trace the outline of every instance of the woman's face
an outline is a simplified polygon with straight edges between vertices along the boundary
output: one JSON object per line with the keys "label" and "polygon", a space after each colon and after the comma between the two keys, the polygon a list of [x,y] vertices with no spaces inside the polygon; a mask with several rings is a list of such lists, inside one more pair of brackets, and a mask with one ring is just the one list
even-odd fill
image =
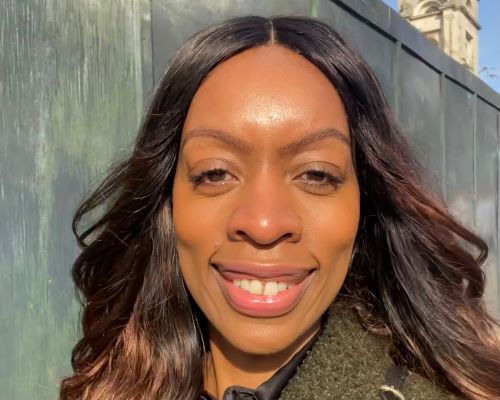
{"label": "woman's face", "polygon": [[188,289],[208,320],[212,329],[238,350],[254,354],[267,354],[284,350],[319,323],[319,319],[335,298],[346,276],[359,223],[359,188],[352,161],[347,117],[339,95],[327,78],[312,64],[299,55],[281,46],[262,46],[244,51],[217,66],[200,87],[191,104],[183,127],[181,148],[173,188],[173,218],[181,270]]}

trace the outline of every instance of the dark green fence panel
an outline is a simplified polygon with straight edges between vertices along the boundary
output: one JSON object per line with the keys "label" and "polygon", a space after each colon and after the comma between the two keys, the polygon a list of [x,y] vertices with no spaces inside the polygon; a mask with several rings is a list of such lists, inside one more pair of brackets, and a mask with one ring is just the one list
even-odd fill
{"label": "dark green fence panel", "polygon": [[419,61],[413,54],[401,49],[398,60],[397,97],[397,112],[396,117],[406,131],[410,136],[418,157],[431,175],[434,182],[434,187],[439,188],[444,174],[442,160],[444,145],[440,131],[441,118],[440,109],[443,100],[440,88],[440,74],[428,65]]}
{"label": "dark green fence panel", "polygon": [[498,212],[498,129],[497,122],[498,112],[492,107],[479,98],[476,102],[476,130],[474,148],[475,203],[474,218],[476,227],[488,243],[491,252],[486,264],[487,286],[486,295],[488,306],[494,310],[499,296],[497,283],[500,281],[498,265],[498,225],[495,216]]}
{"label": "dark green fence panel", "polygon": [[246,15],[259,15],[268,16],[276,14],[299,14],[306,15],[311,13],[311,2],[301,0],[274,0],[264,1],[260,0],[230,1],[213,0],[197,1],[169,0],[152,0],[153,46],[153,63],[155,82],[161,76],[175,52],[187,38],[204,27],[228,18]]}
{"label": "dark green fence panel", "polygon": [[71,217],[77,203],[113,159],[130,148],[143,108],[143,87],[151,87],[150,15],[149,2],[141,0],[122,0],[106,1],[84,0],[73,1],[61,0],[3,0],[0,4],[0,217],[1,227],[0,236],[0,398],[8,400],[56,399],[60,377],[70,371],[70,352],[77,339],[78,308],[75,299],[70,272],[77,250],[71,231]]}
{"label": "dark green fence panel", "polygon": [[472,226],[474,222],[474,157],[474,95],[459,85],[447,79],[445,83],[445,127],[446,193],[446,199],[454,214],[469,225]]}

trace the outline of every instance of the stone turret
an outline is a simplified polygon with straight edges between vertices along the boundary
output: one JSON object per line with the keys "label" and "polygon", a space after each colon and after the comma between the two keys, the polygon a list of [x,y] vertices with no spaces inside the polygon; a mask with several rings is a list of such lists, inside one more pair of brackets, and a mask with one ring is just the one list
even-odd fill
{"label": "stone turret", "polygon": [[480,28],[478,14],[479,0],[398,0],[399,12],[404,18],[418,29],[434,44],[460,63],[464,65],[476,74],[478,73],[478,33]]}

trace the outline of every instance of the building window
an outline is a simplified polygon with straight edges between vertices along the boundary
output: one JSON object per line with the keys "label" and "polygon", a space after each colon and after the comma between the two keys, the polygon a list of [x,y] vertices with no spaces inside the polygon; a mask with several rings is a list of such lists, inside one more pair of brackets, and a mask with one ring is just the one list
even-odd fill
{"label": "building window", "polygon": [[439,8],[436,6],[431,6],[426,9],[426,14],[432,13],[439,12]]}
{"label": "building window", "polygon": [[470,33],[466,31],[465,34],[465,38],[466,60],[466,64],[473,68],[475,64],[475,59],[473,41],[473,37]]}

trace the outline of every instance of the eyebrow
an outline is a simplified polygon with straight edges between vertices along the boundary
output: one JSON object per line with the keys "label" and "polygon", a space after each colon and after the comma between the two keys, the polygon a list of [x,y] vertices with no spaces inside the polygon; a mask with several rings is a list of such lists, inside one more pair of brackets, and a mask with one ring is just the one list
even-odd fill
{"label": "eyebrow", "polygon": [[[281,157],[289,156],[293,156],[299,153],[305,149],[321,141],[328,139],[338,140],[350,147],[350,138],[337,129],[330,127],[308,133],[299,139],[285,145],[279,148],[278,152]],[[241,153],[248,155],[252,155],[252,146],[246,141],[220,129],[210,128],[200,128],[189,131],[181,141],[180,152],[188,141],[196,137],[209,137],[220,141]]]}

